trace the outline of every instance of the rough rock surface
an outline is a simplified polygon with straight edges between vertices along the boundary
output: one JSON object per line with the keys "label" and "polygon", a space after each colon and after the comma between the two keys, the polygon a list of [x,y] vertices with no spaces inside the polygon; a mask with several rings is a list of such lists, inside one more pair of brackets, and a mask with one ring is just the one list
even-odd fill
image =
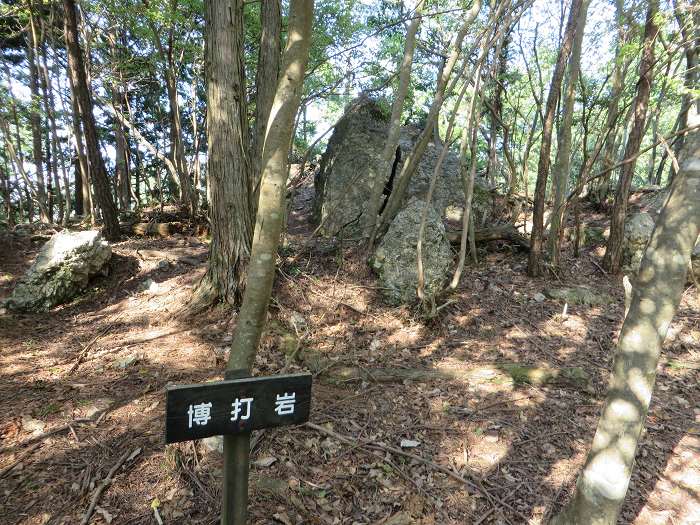
{"label": "rough rock surface", "polygon": [[654,228],[655,220],[651,214],[644,212],[632,214],[628,216],[625,222],[623,244],[622,265],[625,270],[634,272],[638,271],[647,243],[650,238]]}
{"label": "rough rock surface", "polygon": [[551,299],[560,300],[570,304],[581,304],[594,306],[608,304],[613,302],[613,298],[609,294],[599,293],[586,286],[574,286],[572,287],[548,288],[544,290],[544,294]]}
{"label": "rough rock surface", "polygon": [[[327,236],[353,237],[366,234],[370,222],[367,212],[370,196],[378,184],[387,194],[393,186],[390,173],[380,173],[381,157],[388,131],[388,117],[376,102],[364,96],[350,103],[335,129],[322,158],[315,182],[314,220],[321,225],[320,233]],[[436,185],[432,204],[439,215],[445,217],[449,207],[453,220],[461,220],[458,216],[464,204],[463,184],[459,174],[459,157],[450,151],[444,160],[441,174]],[[430,143],[407,190],[406,202],[415,197],[425,198],[433,171],[443,147]],[[405,126],[402,130],[392,172],[398,174],[420,133],[416,127]],[[485,223],[492,207],[492,196],[488,189],[476,183],[473,204],[477,225]]]}
{"label": "rough rock surface", "polygon": [[[648,241],[652,235],[657,215],[645,212],[630,214],[626,219],[623,246],[622,262],[624,271],[635,272],[639,270],[646,246]],[[695,279],[700,280],[700,238],[699,238],[692,253],[691,260]],[[665,201],[667,194],[663,195],[663,191],[658,194],[656,201]],[[689,279],[693,278],[689,274]]]}
{"label": "rough rock surface", "polygon": [[[379,281],[385,300],[391,304],[399,304],[410,303],[416,301],[417,273],[416,251],[421,215],[425,204],[417,199],[413,199],[397,214],[369,263],[379,276]],[[423,259],[425,279],[425,293],[427,297],[432,297],[440,291],[451,269],[453,257],[440,216],[431,208],[428,213],[423,244]]]}
{"label": "rough rock surface", "polygon": [[87,285],[90,278],[102,270],[112,254],[111,247],[102,237],[99,231],[68,232],[63,231],[54,235],[41,249],[34,263],[19,282],[7,302],[8,307],[15,310],[27,310],[42,311],[70,300],[79,294]]}

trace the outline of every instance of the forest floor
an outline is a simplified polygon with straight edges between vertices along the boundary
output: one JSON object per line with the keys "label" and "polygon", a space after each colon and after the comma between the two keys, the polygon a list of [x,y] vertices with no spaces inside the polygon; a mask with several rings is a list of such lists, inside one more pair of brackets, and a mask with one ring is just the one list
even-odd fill
{"label": "forest floor", "polygon": [[[593,247],[577,259],[566,259],[562,272],[541,280],[525,276],[526,254],[496,242],[480,250],[480,264],[468,268],[450,304],[429,320],[417,308],[385,306],[374,278],[357,249],[310,238],[309,211],[311,188],[300,192],[292,214],[288,242],[282,252],[266,336],[256,363],[255,375],[304,370],[304,364],[288,363],[289,347],[315,350],[334,363],[352,365],[366,372],[364,381],[330,381],[323,370],[315,375],[311,421],[325,430],[303,426],[269,430],[256,436],[251,475],[251,524],[542,524],[569,498],[595,429],[624,309],[621,280],[605,275],[598,267],[601,251]],[[164,389],[167,384],[195,383],[221,378],[236,316],[221,306],[196,316],[176,316],[205,270],[207,245],[195,238],[180,235],[158,239],[131,238],[115,244],[110,276],[98,279],[81,299],[43,314],[0,316],[0,524],[78,524],[96,489],[126,454],[127,458],[99,499],[90,523],[153,524],[197,524],[217,524],[221,476],[221,454],[200,442],[164,446]],[[620,524],[700,524],[700,307],[695,289],[687,289],[665,345],[652,404]],[[498,366],[502,362],[583,368],[591,378],[586,389],[558,383],[542,386],[514,383]],[[18,241],[0,254],[0,298],[6,296],[33,259],[39,245]],[[534,297],[546,287],[583,284],[613,296],[612,303],[598,306],[569,305],[566,315],[560,302]],[[467,379],[375,382],[371,371],[381,369],[480,371]],[[148,292],[141,289],[148,278],[156,283]]]}

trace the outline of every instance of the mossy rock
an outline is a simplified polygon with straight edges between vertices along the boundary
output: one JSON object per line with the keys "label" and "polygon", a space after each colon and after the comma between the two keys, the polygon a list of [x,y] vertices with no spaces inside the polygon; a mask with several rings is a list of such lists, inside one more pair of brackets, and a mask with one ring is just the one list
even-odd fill
{"label": "mossy rock", "polygon": [[609,304],[615,300],[609,294],[597,292],[586,286],[575,286],[572,287],[548,288],[544,290],[544,294],[551,299],[560,300],[572,305],[584,305],[595,306]]}

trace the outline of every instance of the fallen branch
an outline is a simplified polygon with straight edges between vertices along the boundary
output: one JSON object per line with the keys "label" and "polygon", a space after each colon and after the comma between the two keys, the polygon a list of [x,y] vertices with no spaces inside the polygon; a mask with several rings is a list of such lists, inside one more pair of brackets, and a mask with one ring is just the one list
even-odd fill
{"label": "fallen branch", "polygon": [[[507,240],[527,251],[530,251],[530,244],[528,239],[523,235],[511,224],[507,224],[478,230],[475,233],[475,242],[487,242],[499,240]],[[459,244],[461,240],[462,230],[450,230],[445,233],[449,241],[454,244]]]}
{"label": "fallen branch", "polygon": [[82,363],[91,347],[97,342],[97,340],[106,335],[113,327],[115,323],[123,317],[124,313],[122,313],[115,318],[111,323],[96,335],[83,348],[77,357],[75,362],[69,370],[67,375],[71,375],[80,365]]}
{"label": "fallen branch", "polygon": [[141,448],[136,448],[133,452],[129,453],[127,452],[123,454],[115,465],[110,470],[107,475],[99,485],[95,489],[92,496],[90,504],[81,522],[81,525],[87,525],[102,494],[113,481],[113,478],[116,472],[126,461],[130,461],[141,452]]}
{"label": "fallen branch", "polygon": [[326,434],[338,440],[363,451],[371,453],[372,450],[377,450],[402,456],[427,466],[432,469],[442,473],[462,484],[466,486],[473,491],[481,494],[493,505],[498,504],[509,509],[527,522],[528,518],[508,504],[491,494],[483,485],[483,480],[475,473],[469,472],[470,479],[461,475],[453,470],[417,455],[378,442],[368,441],[361,441],[349,436],[345,436],[324,427],[308,421],[304,426],[316,431]]}
{"label": "fallen branch", "polygon": [[143,236],[150,235],[156,235],[164,237],[170,236],[171,234],[182,230],[182,224],[179,222],[173,222],[159,223],[150,222],[146,223],[137,223],[133,225],[131,229],[134,234]]}
{"label": "fallen branch", "polygon": [[476,382],[491,381],[499,379],[512,381],[514,385],[525,384],[540,386],[551,384],[559,384],[585,390],[589,385],[589,376],[581,367],[570,367],[554,368],[550,366],[531,366],[514,363],[499,363],[464,369],[451,368],[440,369],[364,368],[356,366],[347,366],[327,359],[317,352],[305,350],[298,354],[299,360],[313,372],[318,375],[323,375],[332,382],[341,383],[359,381],[382,383],[410,381],[423,382],[451,380],[470,383]]}
{"label": "fallen branch", "polygon": [[3,478],[36,449],[43,443],[35,443],[34,445],[25,451],[16,458],[11,464],[4,468],[0,472],[0,478]]}

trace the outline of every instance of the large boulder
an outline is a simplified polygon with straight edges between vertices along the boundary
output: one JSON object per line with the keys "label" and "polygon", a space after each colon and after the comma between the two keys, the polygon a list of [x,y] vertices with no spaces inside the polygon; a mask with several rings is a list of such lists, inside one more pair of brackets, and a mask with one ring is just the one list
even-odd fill
{"label": "large boulder", "polygon": [[[625,222],[625,226],[623,242],[622,265],[625,271],[636,273],[639,270],[646,246],[653,232],[657,215],[652,215],[653,209],[649,213],[645,212],[629,214]],[[699,237],[691,256],[691,262],[695,279],[700,280],[700,239]],[[658,200],[665,200],[668,194],[660,196]]]}
{"label": "large boulder", "polygon": [[[398,174],[420,133],[420,129],[410,126],[404,126],[391,170],[385,172],[381,168],[381,157],[389,128],[389,118],[378,103],[366,97],[360,97],[347,107],[345,113],[336,126],[321,160],[315,181],[314,219],[320,226],[320,234],[327,236],[353,237],[367,235],[370,218],[367,213],[370,197],[378,186],[384,191],[384,200],[394,187],[394,176]],[[463,183],[459,174],[459,157],[450,151],[444,160],[431,203],[440,217],[446,218],[449,210],[452,219],[463,209],[464,201]],[[424,198],[443,146],[430,143],[406,192],[405,203],[415,197]],[[473,203],[477,224],[483,224],[492,209],[492,194],[482,183],[476,182]]]}
{"label": "large boulder", "polygon": [[63,231],[54,235],[41,249],[34,263],[19,282],[7,302],[9,309],[28,311],[42,311],[70,300],[79,294],[87,285],[91,277],[102,271],[112,254],[111,247],[102,237],[100,231],[91,231],[73,232]]}
{"label": "large boulder", "polygon": [[[416,301],[417,275],[416,249],[422,212],[425,205],[423,201],[413,198],[395,217],[370,261],[372,267],[378,275],[384,298],[390,304],[402,304]],[[426,297],[434,297],[442,288],[452,266],[453,256],[442,220],[432,206],[428,212],[422,247]]]}
{"label": "large boulder", "polygon": [[638,271],[646,246],[655,226],[655,218],[650,214],[645,212],[629,214],[625,221],[622,258],[622,265],[625,270],[634,272]]}

